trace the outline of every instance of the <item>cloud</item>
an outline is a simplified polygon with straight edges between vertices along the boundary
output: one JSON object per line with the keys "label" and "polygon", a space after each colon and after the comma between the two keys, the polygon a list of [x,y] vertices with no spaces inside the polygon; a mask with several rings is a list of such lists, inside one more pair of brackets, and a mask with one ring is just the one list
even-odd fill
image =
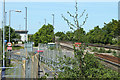
{"label": "cloud", "polygon": [[[75,2],[76,0],[5,0],[7,2]],[[118,2],[120,0],[77,0],[78,2]],[[0,2],[4,1],[4,0],[0,0]]]}

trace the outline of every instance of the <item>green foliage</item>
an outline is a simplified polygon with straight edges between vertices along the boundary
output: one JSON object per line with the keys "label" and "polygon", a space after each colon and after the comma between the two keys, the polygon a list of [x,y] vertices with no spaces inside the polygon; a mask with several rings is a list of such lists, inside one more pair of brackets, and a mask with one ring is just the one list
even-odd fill
{"label": "green foliage", "polygon": [[105,53],[115,53],[117,52],[110,50],[112,49],[106,50],[103,48],[97,49],[99,48],[93,47],[92,50],[92,52]]}
{"label": "green foliage", "polygon": [[60,48],[56,48],[56,46],[52,46],[48,47],[48,49],[53,50],[60,50]]}
{"label": "green foliage", "polygon": [[115,49],[112,53],[116,53]]}
{"label": "green foliage", "polygon": [[55,36],[61,37],[61,36],[65,34],[62,32],[57,32],[56,34],[55,32]]}
{"label": "green foliage", "polygon": [[[106,50],[103,48],[101,48],[97,51],[100,53],[106,53]],[[109,54],[109,51],[108,52]]]}
{"label": "green foliage", "polygon": [[37,47],[38,43],[45,43],[54,42],[55,40],[54,41],[55,38],[54,33],[54,29],[52,25],[48,24],[49,25],[43,25],[42,28],[39,29],[38,32],[37,32],[33,35],[35,47],[36,45]]}
{"label": "green foliage", "polygon": [[120,36],[118,39],[117,45],[118,44],[119,47],[120,45]]}
{"label": "green foliage", "polygon": [[114,56],[117,57],[117,53],[113,53]]}
{"label": "green foliage", "polygon": [[70,41],[78,41],[82,42],[86,41],[85,37],[84,34],[85,36],[85,32],[82,27],[82,25],[83,27],[86,22],[88,17],[88,15],[87,13],[84,20],[81,24],[79,21],[80,21],[80,17],[81,19],[84,15],[86,10],[84,10],[80,16],[78,13],[78,5],[76,4],[78,4],[76,1],[75,8],[75,14],[74,15],[72,14],[68,11],[67,12],[70,17],[73,18],[73,23],[65,17],[64,17],[62,13],[62,18],[66,21],[71,30],[75,31],[73,33],[69,32],[66,33],[66,38],[64,38]]}
{"label": "green foliage", "polygon": [[107,53],[112,53],[112,50],[110,49],[105,52]]}
{"label": "green foliage", "polygon": [[95,28],[91,30],[86,34],[88,35],[86,35],[90,43],[96,43],[109,44],[115,44],[119,41],[117,40],[118,36],[120,36],[119,32],[120,32],[119,26],[118,26],[120,22],[120,21],[119,21],[112,19],[112,21],[108,23],[109,24],[104,23],[104,27],[103,28],[99,28],[99,26],[95,27],[93,27]]}
{"label": "green foliage", "polygon": [[[95,43],[104,44],[112,44],[110,45],[114,44],[118,44],[116,45],[120,46],[120,35],[119,31],[120,33],[120,27],[119,29],[120,25],[119,26],[120,22],[120,21],[119,21],[112,19],[113,20],[108,23],[104,23],[104,27],[102,28],[101,28],[98,26],[94,27],[94,29],[90,30],[86,35],[86,33],[83,28],[79,27],[81,28],[78,28],[72,32],[69,31],[65,33],[61,32],[58,32],[57,35],[60,37],[60,40],[66,41],[64,40],[68,41],[83,42]],[[59,35],[58,35],[59,33],[61,34]]]}
{"label": "green foliage", "polygon": [[29,34],[28,36],[28,40],[29,42],[33,42],[34,41],[33,37],[34,36]]}
{"label": "green foliage", "polygon": [[[64,58],[59,58],[60,63],[61,65],[65,64],[67,66],[63,66],[59,68],[65,72],[59,72],[58,74],[58,78],[80,78],[84,79],[93,78],[91,79],[96,78],[118,78],[119,76],[118,72],[112,70],[108,68],[105,68],[100,62],[94,55],[95,54],[89,54],[88,51],[85,55],[84,52],[85,54],[84,49],[87,47],[82,45],[83,46],[79,48],[81,49],[77,50],[75,48],[74,52],[75,56],[76,57],[72,58],[64,56]],[[71,67],[72,65],[72,69]]]}
{"label": "green foliage", "polygon": [[80,17],[81,19],[84,15],[86,10],[84,10],[80,16],[78,13],[78,4],[77,6],[78,3],[76,1],[75,8],[75,14],[74,15],[72,14],[68,11],[67,12],[70,17],[73,18],[74,23],[73,23],[67,19],[67,18],[63,16],[63,15],[62,13],[62,17],[67,23],[70,28],[70,29],[75,30],[79,29],[86,23],[88,16],[88,14],[86,14],[85,19],[82,23],[81,25],[79,21],[80,21]]}
{"label": "green foliage", "polygon": [[[10,34],[11,34],[10,38],[11,42],[15,40],[12,39],[20,39],[20,35],[14,32],[16,31],[14,29],[10,27]],[[9,41],[9,26],[5,26],[5,40]]]}
{"label": "green foliage", "polygon": [[120,58],[120,52],[116,53],[116,51],[113,51],[113,55],[116,57]]}
{"label": "green foliage", "polygon": [[18,46],[14,46],[13,45],[12,50],[17,50],[24,49],[24,47]]}
{"label": "green foliage", "polygon": [[98,48],[94,47],[93,46],[92,52],[98,52]]}

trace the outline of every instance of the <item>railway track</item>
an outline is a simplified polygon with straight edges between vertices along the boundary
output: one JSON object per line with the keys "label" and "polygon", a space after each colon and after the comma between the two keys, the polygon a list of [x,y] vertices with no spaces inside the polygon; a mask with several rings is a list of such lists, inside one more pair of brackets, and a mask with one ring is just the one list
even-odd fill
{"label": "railway track", "polygon": [[95,54],[95,56],[99,58],[100,60],[104,60],[105,62],[109,63],[118,67],[120,67],[120,58],[108,55],[99,54]]}
{"label": "railway track", "polygon": [[[108,55],[99,54],[95,54],[95,56],[99,59],[104,61],[105,62],[115,66],[119,68],[120,68],[120,58]],[[68,50],[75,50],[73,48],[68,46],[62,45],[61,44],[61,48],[64,48]],[[98,47],[97,45],[96,47]],[[68,43],[68,45],[69,45],[69,44]]]}
{"label": "railway track", "polygon": [[[114,46],[108,45],[104,45],[100,44],[102,45],[97,44],[93,44],[89,43],[86,45],[90,46],[99,47],[101,47],[109,49],[119,50],[120,52],[120,46]],[[68,41],[70,42],[59,42],[61,43],[70,44],[70,45],[75,43]],[[83,44],[85,44],[84,42]]]}
{"label": "railway track", "polygon": [[118,46],[116,46],[104,45],[92,44],[88,44],[88,46],[101,47],[110,49],[119,50],[120,52],[120,47]]}

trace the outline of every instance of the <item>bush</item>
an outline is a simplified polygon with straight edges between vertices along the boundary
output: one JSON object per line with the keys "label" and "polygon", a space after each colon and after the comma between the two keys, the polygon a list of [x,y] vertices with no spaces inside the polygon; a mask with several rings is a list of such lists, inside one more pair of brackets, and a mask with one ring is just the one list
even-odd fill
{"label": "bush", "polygon": [[116,51],[113,51],[113,53],[116,53]]}
{"label": "bush", "polygon": [[108,53],[112,53],[112,50],[110,49],[106,51]]}
{"label": "bush", "polygon": [[120,45],[120,36],[118,39],[117,45],[118,44],[119,47]]}
{"label": "bush", "polygon": [[98,48],[95,47],[91,50],[94,52],[98,52]]}
{"label": "bush", "polygon": [[98,52],[101,53],[105,53],[106,52],[104,48],[100,48]]}

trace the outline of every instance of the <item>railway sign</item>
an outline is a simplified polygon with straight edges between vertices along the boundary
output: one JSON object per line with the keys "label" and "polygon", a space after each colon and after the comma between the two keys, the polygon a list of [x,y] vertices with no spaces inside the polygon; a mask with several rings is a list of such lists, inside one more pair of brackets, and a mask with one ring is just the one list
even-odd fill
{"label": "railway sign", "polygon": [[12,50],[12,47],[7,47],[7,50]]}
{"label": "railway sign", "polygon": [[81,47],[81,43],[75,43],[75,47]]}
{"label": "railway sign", "polygon": [[12,44],[13,43],[9,42],[8,41],[7,46],[11,47],[9,46],[12,46]]}
{"label": "railway sign", "polygon": [[5,44],[7,41],[8,40],[4,40]]}

